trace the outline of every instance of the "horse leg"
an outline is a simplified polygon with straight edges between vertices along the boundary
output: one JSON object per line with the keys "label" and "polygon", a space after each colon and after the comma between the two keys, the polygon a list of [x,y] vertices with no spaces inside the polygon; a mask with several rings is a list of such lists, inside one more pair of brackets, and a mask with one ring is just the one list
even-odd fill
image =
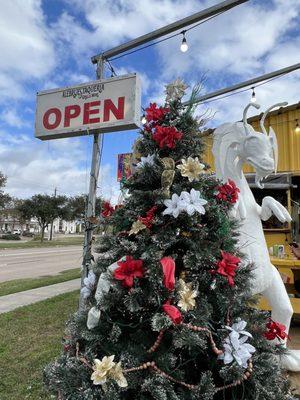
{"label": "horse leg", "polygon": [[[262,294],[268,301],[272,309],[271,315],[273,320],[285,325],[287,334],[289,332],[290,324],[293,313],[293,309],[285,287],[281,277],[277,269],[273,265],[271,271],[271,284],[267,288]],[[289,350],[286,355],[282,356],[280,361],[283,368],[290,371],[300,371],[300,350]],[[284,344],[286,346],[287,339],[285,339]]]}

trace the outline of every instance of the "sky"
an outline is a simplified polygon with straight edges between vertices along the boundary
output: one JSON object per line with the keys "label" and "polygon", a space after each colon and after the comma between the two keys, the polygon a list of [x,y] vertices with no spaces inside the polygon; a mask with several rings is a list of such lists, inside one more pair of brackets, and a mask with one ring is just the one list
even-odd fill
{"label": "sky", "polygon": [[[14,196],[25,198],[37,193],[52,194],[56,186],[58,193],[73,196],[87,192],[91,157],[92,137],[82,137],[45,141],[34,138],[36,91],[74,85],[95,80],[95,67],[90,60],[91,56],[220,2],[216,0],[18,0],[11,1],[0,0],[0,169],[7,177],[6,191]],[[191,88],[205,77],[202,90],[203,94],[300,62],[299,50],[300,46],[300,0],[251,0],[205,23],[187,33],[188,50],[185,54],[179,50],[181,37],[176,37],[149,48],[116,60],[112,63],[118,75],[136,72],[142,77],[142,103],[145,107],[152,100],[162,104],[164,99],[164,86],[178,77],[182,78]],[[105,134],[98,193],[115,204],[119,194],[119,186],[116,179],[117,154],[131,152],[131,147],[138,134],[138,130]],[[277,102],[288,101],[290,105],[299,101],[300,83],[300,72],[295,72],[257,88],[256,93],[257,100],[263,109]],[[198,106],[198,114],[208,110],[214,117],[209,123],[213,126],[241,119],[243,109],[250,99],[251,90],[227,98]]]}

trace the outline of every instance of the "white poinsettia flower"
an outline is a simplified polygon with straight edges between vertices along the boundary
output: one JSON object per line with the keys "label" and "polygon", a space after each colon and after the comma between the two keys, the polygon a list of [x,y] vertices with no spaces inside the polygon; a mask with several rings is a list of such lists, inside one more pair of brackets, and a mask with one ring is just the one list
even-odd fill
{"label": "white poinsettia flower", "polygon": [[168,199],[164,201],[164,205],[167,207],[163,212],[162,214],[165,215],[171,215],[175,218],[177,218],[179,214],[182,210],[181,203],[181,199],[177,194],[173,194],[171,199]]}
{"label": "white poinsettia flower", "polygon": [[203,206],[207,204],[207,202],[205,199],[201,198],[201,194],[200,191],[196,191],[195,189],[191,189],[190,193],[183,191],[180,196],[181,202],[181,208],[186,211],[189,215],[193,215],[196,211],[197,212],[201,214],[205,214],[205,209]]}
{"label": "white poinsettia flower", "polygon": [[226,326],[226,329],[230,330],[232,332],[236,332],[242,335],[248,336],[248,337],[252,338],[252,334],[247,331],[245,331],[246,325],[247,327],[247,322],[238,318],[236,323],[235,323],[230,327],[231,326]]}
{"label": "white poinsettia flower", "polygon": [[95,385],[101,385],[105,383],[106,383],[110,370],[117,364],[113,361],[115,356],[113,355],[108,357],[104,356],[101,361],[99,359],[95,359],[93,369],[94,371],[91,376],[91,379]]}
{"label": "white poinsettia flower", "polygon": [[154,164],[155,154],[151,154],[153,155],[148,155],[145,157],[141,157],[141,158],[140,162],[135,166],[138,168],[144,167],[146,165],[153,166]]}
{"label": "white poinsettia flower", "polygon": [[96,282],[96,276],[93,271],[89,271],[88,276],[83,280],[84,285],[81,289],[81,293],[84,298],[88,298],[90,295],[92,291],[95,286]]}
{"label": "white poinsettia flower", "polygon": [[128,385],[127,381],[123,373],[122,367],[121,366],[121,362],[119,362],[110,370],[109,375],[113,380],[115,380],[119,387],[127,387]]}

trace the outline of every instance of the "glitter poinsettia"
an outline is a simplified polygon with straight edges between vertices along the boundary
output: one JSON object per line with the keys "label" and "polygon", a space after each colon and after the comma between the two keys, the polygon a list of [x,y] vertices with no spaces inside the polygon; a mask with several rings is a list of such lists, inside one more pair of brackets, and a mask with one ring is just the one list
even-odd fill
{"label": "glitter poinsettia", "polygon": [[141,168],[147,165],[149,166],[153,166],[154,164],[155,156],[153,153],[152,155],[148,155],[145,157],[141,157],[140,161],[136,166],[137,168]]}
{"label": "glitter poinsettia", "polygon": [[134,235],[132,234],[136,234],[143,230],[147,228],[145,224],[139,220],[137,221],[135,221],[132,225],[131,230],[129,232],[129,236]]}
{"label": "glitter poinsettia", "polygon": [[122,281],[123,285],[124,286],[128,288],[132,288],[134,282],[134,278],[142,278],[144,275],[143,264],[143,260],[134,260],[132,256],[126,256],[126,260],[124,261],[120,261],[116,264],[118,264],[118,268],[114,271],[114,279]]}
{"label": "glitter poinsettia", "polygon": [[138,220],[144,224],[148,229],[152,229],[151,228],[153,224],[153,220],[155,215],[156,209],[157,211],[157,206],[153,206],[148,212],[147,210],[146,217],[139,217]]}
{"label": "glitter poinsettia", "polygon": [[157,107],[157,104],[155,103],[150,103],[149,107],[145,109],[146,114],[146,118],[147,122],[149,122],[154,121],[154,122],[162,120],[169,111],[169,108],[165,107]]}
{"label": "glitter poinsettia", "polygon": [[222,251],[221,252],[222,259],[217,263],[217,267],[219,267],[215,270],[211,270],[210,273],[214,275],[217,274],[221,275],[227,278],[228,282],[230,286],[235,286],[234,279],[236,272],[236,270],[241,260],[237,257],[232,254]]}
{"label": "glitter poinsettia", "polygon": [[182,138],[183,134],[183,133],[179,131],[173,126],[158,126],[155,128],[155,132],[152,136],[153,140],[159,145],[160,148],[168,147],[166,148],[174,149],[176,145],[176,142],[180,140]]}
{"label": "glitter poinsettia", "polygon": [[167,102],[179,100],[184,96],[185,92],[188,87],[180,78],[177,78],[176,80],[165,86],[166,100]]}
{"label": "glitter poinsettia", "polygon": [[167,302],[162,306],[163,310],[168,316],[172,321],[175,324],[180,324],[182,321],[182,315],[181,313],[175,306],[171,305]]}
{"label": "glitter poinsettia", "polygon": [[166,288],[171,291],[173,291],[175,286],[175,263],[172,257],[165,257],[160,260],[163,270],[163,277],[164,275],[163,283]]}
{"label": "glitter poinsettia", "polygon": [[180,196],[181,200],[181,204],[180,205],[182,210],[186,211],[189,215],[193,215],[196,212],[201,214],[205,214],[205,209],[203,206],[207,204],[207,202],[205,199],[201,198],[201,194],[200,192],[193,189],[191,189],[190,193],[183,191]]}
{"label": "glitter poinsettia", "polygon": [[181,199],[177,194],[173,194],[171,198],[164,201],[164,205],[167,207],[163,212],[162,214],[165,215],[172,215],[176,219],[182,210],[181,203]]}
{"label": "glitter poinsettia", "polygon": [[179,279],[179,290],[178,292],[180,300],[179,299],[178,305],[181,309],[187,312],[187,311],[191,310],[195,307],[196,303],[195,298],[196,298],[198,294],[197,290],[194,290],[191,283],[185,283],[183,279]]}
{"label": "glitter poinsettia", "polygon": [[267,323],[267,330],[264,334],[265,337],[269,340],[273,340],[276,338],[284,340],[284,339],[288,338],[288,334],[286,332],[286,326],[275,321],[271,320]]}
{"label": "glitter poinsettia", "polygon": [[110,217],[113,213],[115,210],[115,209],[109,202],[105,201],[106,202],[103,202],[101,215],[105,218]]}
{"label": "glitter poinsettia", "polygon": [[181,164],[176,167],[180,170],[182,176],[188,178],[190,182],[197,181],[199,180],[199,177],[205,167],[205,165],[199,162],[199,161],[198,157],[195,158],[189,157],[187,159],[183,159],[181,160]]}
{"label": "glitter poinsettia", "polygon": [[127,381],[123,374],[121,363],[114,363],[114,355],[108,357],[104,356],[102,360],[96,359],[94,360],[94,364],[93,369],[94,371],[91,376],[91,379],[95,385],[102,385],[106,383],[109,378],[115,380],[119,387],[128,387]]}
{"label": "glitter poinsettia", "polygon": [[218,193],[216,197],[221,200],[232,203],[233,204],[237,202],[239,193],[240,191],[238,187],[236,186],[235,182],[230,179],[228,179],[228,183],[226,183],[218,187]]}

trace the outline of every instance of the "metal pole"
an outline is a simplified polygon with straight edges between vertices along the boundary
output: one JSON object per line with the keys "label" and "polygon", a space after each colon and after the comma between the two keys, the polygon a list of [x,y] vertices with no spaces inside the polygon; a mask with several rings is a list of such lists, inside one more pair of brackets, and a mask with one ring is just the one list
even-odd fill
{"label": "metal pole", "polygon": [[[194,100],[192,104],[203,102],[210,99],[229,93],[239,89],[244,88],[250,86],[250,87],[260,82],[277,77],[277,76],[284,75],[288,73],[292,72],[300,68],[300,63],[278,70],[272,72],[240,83],[226,88],[221,89],[199,97]],[[188,101],[182,104],[187,105],[191,103]]]}
{"label": "metal pole", "polygon": [[[50,235],[50,241],[52,241],[53,237],[53,225],[54,221],[51,222]],[[54,197],[56,197],[57,193],[57,188],[55,188],[54,193]]]}
{"label": "metal pole", "polygon": [[91,58],[92,63],[96,64],[100,58],[107,59],[115,56],[163,36],[167,35],[185,27],[206,19],[213,16],[225,11],[229,10],[241,4],[250,1],[248,0],[227,0],[218,4],[203,10],[190,16],[165,26],[149,33],[141,36],[128,42],[121,45],[115,47],[103,53],[96,55]]}
{"label": "metal pole", "polygon": [[[85,225],[85,234],[83,252],[83,258],[81,270],[81,289],[84,283],[84,279],[88,276],[89,269],[91,268],[92,252],[93,225],[92,218],[95,217],[96,199],[97,185],[99,173],[100,165],[102,142],[103,139],[102,134],[94,134],[93,148],[92,153],[92,159],[90,177],[86,216]],[[100,79],[104,77],[104,70],[103,59],[99,58],[97,65],[97,69],[96,71],[97,79]],[[85,300],[80,293],[79,307],[79,311],[84,310],[85,308]]]}

